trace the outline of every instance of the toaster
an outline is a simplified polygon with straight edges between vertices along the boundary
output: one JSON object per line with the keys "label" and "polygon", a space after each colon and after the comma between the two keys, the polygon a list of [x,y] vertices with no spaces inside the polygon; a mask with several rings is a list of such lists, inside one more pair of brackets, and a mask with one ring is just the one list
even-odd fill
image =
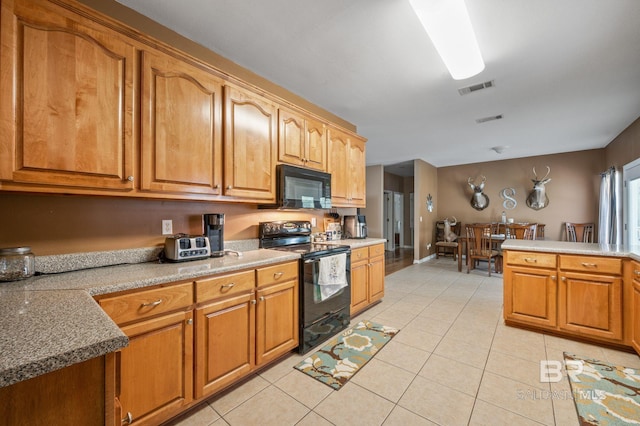
{"label": "toaster", "polygon": [[183,261],[202,259],[210,257],[211,252],[209,239],[205,236],[199,235],[192,235],[178,234],[166,238],[164,250],[166,259],[176,262]]}

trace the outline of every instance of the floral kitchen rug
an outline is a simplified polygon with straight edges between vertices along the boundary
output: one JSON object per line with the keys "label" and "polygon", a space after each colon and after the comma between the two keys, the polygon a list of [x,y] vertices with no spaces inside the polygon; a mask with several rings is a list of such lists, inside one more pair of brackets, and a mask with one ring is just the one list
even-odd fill
{"label": "floral kitchen rug", "polygon": [[618,426],[625,425],[640,425],[640,370],[618,366],[592,359],[584,358],[565,352],[564,355],[566,368],[572,390],[573,397],[577,411],[580,425]]}
{"label": "floral kitchen rug", "polygon": [[397,334],[400,330],[368,321],[361,321],[356,326],[341,333],[316,352],[305,359],[293,368],[295,368],[337,390],[338,390],[386,344]]}

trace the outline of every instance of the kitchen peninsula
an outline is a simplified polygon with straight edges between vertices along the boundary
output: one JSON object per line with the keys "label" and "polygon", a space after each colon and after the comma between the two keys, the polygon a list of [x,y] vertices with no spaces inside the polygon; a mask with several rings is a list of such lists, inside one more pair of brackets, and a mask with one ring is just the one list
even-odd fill
{"label": "kitchen peninsula", "polygon": [[502,245],[504,256],[504,318],[507,325],[519,326],[627,349],[633,347],[640,354],[640,248],[601,244],[546,241],[508,240]]}

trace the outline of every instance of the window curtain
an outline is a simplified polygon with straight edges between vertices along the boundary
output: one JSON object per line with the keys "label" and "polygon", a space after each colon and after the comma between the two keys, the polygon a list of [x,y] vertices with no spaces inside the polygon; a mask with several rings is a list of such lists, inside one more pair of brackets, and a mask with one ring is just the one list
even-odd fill
{"label": "window curtain", "polygon": [[605,244],[622,244],[621,215],[620,178],[620,174],[614,167],[610,167],[607,171],[601,173],[599,219],[598,242]]}

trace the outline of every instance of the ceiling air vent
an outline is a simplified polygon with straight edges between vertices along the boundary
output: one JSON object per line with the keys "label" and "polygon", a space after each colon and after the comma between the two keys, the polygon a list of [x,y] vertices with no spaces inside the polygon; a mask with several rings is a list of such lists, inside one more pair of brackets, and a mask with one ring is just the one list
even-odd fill
{"label": "ceiling air vent", "polygon": [[474,121],[479,124],[484,123],[490,121],[503,119],[503,115],[501,114],[498,115],[492,116],[487,117],[479,118]]}
{"label": "ceiling air vent", "polygon": [[465,87],[458,89],[458,91],[461,96],[465,95],[481,90],[493,87],[495,86],[495,82],[494,80],[490,80],[490,81],[485,82]]}

